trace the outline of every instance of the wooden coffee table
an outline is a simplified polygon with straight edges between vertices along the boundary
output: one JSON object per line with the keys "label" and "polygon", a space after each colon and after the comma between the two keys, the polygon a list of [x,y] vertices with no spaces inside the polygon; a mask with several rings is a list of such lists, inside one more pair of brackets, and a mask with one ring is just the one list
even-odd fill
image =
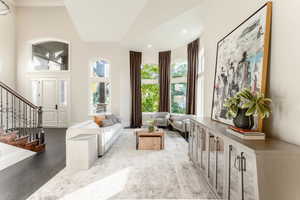
{"label": "wooden coffee table", "polygon": [[164,149],[164,136],[165,134],[163,130],[161,129],[157,130],[159,131],[149,132],[149,131],[145,129],[146,130],[137,130],[136,133],[136,149],[139,150],[160,150]]}

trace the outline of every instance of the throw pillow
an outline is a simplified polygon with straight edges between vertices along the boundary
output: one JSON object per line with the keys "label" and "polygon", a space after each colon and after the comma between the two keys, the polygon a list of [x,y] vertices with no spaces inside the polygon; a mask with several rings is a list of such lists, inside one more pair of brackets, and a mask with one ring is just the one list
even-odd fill
{"label": "throw pillow", "polygon": [[94,116],[94,121],[98,126],[102,127],[103,125],[103,120],[105,120],[105,116]]}

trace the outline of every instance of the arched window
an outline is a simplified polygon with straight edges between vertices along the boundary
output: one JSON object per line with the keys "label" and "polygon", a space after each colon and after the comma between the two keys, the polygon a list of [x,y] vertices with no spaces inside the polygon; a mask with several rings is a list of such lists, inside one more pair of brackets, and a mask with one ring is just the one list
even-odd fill
{"label": "arched window", "polygon": [[90,113],[91,115],[95,115],[109,112],[111,111],[110,98],[110,75],[109,71],[110,66],[109,62],[103,59],[100,59],[95,61],[91,63],[90,70],[90,79],[89,83],[90,97],[90,102],[89,107]]}
{"label": "arched window", "polygon": [[69,69],[69,44],[63,42],[55,41],[45,41],[47,42],[43,42],[32,44],[32,70],[35,71],[68,71]]}

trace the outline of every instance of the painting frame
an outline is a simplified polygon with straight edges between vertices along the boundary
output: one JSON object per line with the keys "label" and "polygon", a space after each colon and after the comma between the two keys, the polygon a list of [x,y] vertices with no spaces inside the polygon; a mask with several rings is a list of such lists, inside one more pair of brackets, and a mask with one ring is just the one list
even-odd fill
{"label": "painting frame", "polygon": [[[260,83],[259,92],[266,93],[267,81],[267,77],[269,65],[270,51],[271,28],[272,18],[272,2],[267,2],[260,8],[240,24],[235,28],[228,34],[220,40],[218,41],[217,46],[215,72],[214,78],[213,95],[211,111],[211,120],[219,122],[228,125],[234,125],[231,123],[229,123],[224,120],[224,121],[218,119],[214,117],[215,112],[216,94],[216,88],[218,88],[216,83],[218,77],[217,76],[217,75],[219,64],[220,45],[238,30],[242,27],[248,22],[250,21],[264,9],[265,9],[264,18],[265,16],[264,32],[263,39],[261,39],[263,42],[262,48],[263,53],[261,57],[262,58],[260,76]],[[260,131],[263,131],[263,120],[261,119],[256,119],[256,129]]]}

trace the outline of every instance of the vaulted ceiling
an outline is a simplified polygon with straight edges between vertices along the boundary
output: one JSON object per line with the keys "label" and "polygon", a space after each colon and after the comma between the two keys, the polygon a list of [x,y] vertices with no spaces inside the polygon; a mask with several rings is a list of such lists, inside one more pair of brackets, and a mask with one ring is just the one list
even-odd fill
{"label": "vaulted ceiling", "polygon": [[15,0],[17,6],[65,6],[82,40],[89,42],[117,42],[132,49],[141,50],[147,49],[151,47],[151,49],[162,50],[172,49],[183,45],[201,35],[201,29],[199,7],[201,0],[87,0]]}

